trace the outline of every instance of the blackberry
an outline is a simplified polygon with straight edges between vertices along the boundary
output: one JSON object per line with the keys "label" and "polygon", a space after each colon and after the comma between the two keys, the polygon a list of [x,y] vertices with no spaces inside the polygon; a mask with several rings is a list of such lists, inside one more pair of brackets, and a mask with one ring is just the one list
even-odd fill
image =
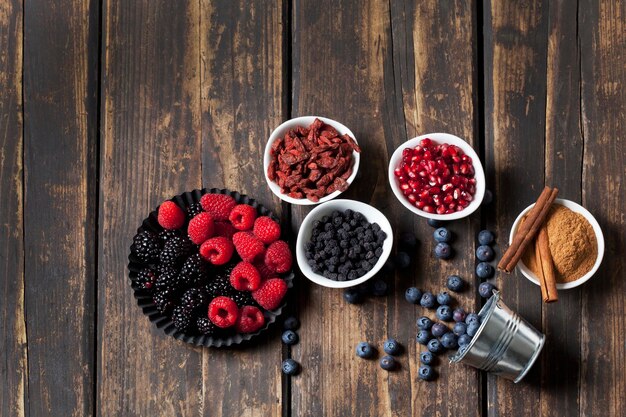
{"label": "blackberry", "polygon": [[231,285],[228,277],[223,276],[219,276],[207,284],[204,288],[210,300],[216,297],[221,296],[231,296],[235,290]]}
{"label": "blackberry", "polygon": [[188,312],[182,306],[178,306],[173,310],[172,317],[173,323],[177,330],[181,331],[185,331],[189,329],[190,325],[190,316]]}
{"label": "blackberry", "polygon": [[191,219],[203,211],[201,204],[198,202],[199,203],[194,203],[188,206],[187,209],[187,219]]}
{"label": "blackberry", "polygon": [[160,232],[158,236],[161,243],[162,244],[164,244],[171,239],[175,237],[180,237],[182,236],[180,231],[178,230],[171,230],[165,229]]}
{"label": "blackberry", "polygon": [[153,297],[153,301],[158,311],[163,314],[167,313],[174,308],[174,304],[171,299],[171,290],[163,290],[165,291],[156,292]]}
{"label": "blackberry", "polygon": [[180,273],[181,280],[184,284],[189,285],[193,285],[198,283],[202,281],[206,278],[208,269],[207,263],[202,259],[199,253],[195,253],[187,258],[182,267]]}
{"label": "blackberry", "polygon": [[133,280],[138,287],[143,290],[148,290],[152,289],[156,281],[157,277],[156,272],[149,268],[143,268],[137,275]]}
{"label": "blackberry", "polygon": [[185,292],[181,298],[180,306],[182,306],[187,312],[191,312],[204,306],[208,305],[208,299],[207,295],[204,291],[197,288],[190,288]]}
{"label": "blackberry", "polygon": [[198,329],[200,333],[207,335],[211,335],[215,334],[218,330],[219,328],[212,322],[207,318],[209,317],[199,317],[197,320],[196,324]]}
{"label": "blackberry", "polygon": [[237,291],[235,290],[231,297],[235,302],[239,308],[246,306],[257,306],[257,304],[253,298],[250,292],[242,291]]}
{"label": "blackberry", "polygon": [[174,292],[180,288],[181,284],[180,279],[178,273],[174,268],[167,266],[161,266],[154,286],[157,291],[161,292],[167,290]]}
{"label": "blackberry", "polygon": [[135,235],[133,239],[133,244],[131,248],[132,253],[142,262],[146,263],[150,263],[157,260],[159,256],[160,244],[158,238],[152,231],[144,230]]}
{"label": "blackberry", "polygon": [[189,252],[191,248],[191,243],[187,237],[174,236],[169,239],[164,245],[159,256],[160,262],[165,265],[175,265],[181,261]]}

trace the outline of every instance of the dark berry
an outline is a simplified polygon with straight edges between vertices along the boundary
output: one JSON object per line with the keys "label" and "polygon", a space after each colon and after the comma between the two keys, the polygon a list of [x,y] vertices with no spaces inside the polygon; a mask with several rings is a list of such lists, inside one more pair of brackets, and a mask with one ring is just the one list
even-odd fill
{"label": "dark berry", "polygon": [[485,230],[483,230],[479,232],[478,237],[478,241],[480,245],[489,245],[494,242],[494,235],[491,231]]}
{"label": "dark berry", "polygon": [[390,259],[388,259],[385,263],[382,268],[383,273],[388,274],[389,274],[393,273],[395,269],[395,265],[393,261]]}
{"label": "dark berry", "polygon": [[453,320],[456,322],[464,322],[466,318],[466,313],[462,308],[458,308],[453,311]]}
{"label": "dark berry", "polygon": [[419,344],[426,345],[432,337],[431,332],[427,330],[420,330],[417,334],[416,336],[416,340]]}
{"label": "dark berry", "polygon": [[160,249],[160,243],[157,236],[152,231],[144,230],[135,235],[133,239],[133,244],[131,248],[131,251],[141,262],[148,263],[154,262],[158,258]]}
{"label": "dark berry", "polygon": [[439,220],[433,219],[428,219],[428,222],[427,220],[428,225],[434,228],[438,228],[442,226],[444,223],[444,222]]}
{"label": "dark berry", "polygon": [[386,282],[382,279],[378,279],[373,282],[373,283],[371,291],[374,296],[379,296],[377,297],[385,296],[387,293],[388,287]]}
{"label": "dark berry", "polygon": [[191,248],[191,241],[186,237],[173,237],[164,244],[163,248],[160,253],[159,258],[161,263],[165,265],[175,265],[179,263],[187,255]]}
{"label": "dark berry", "polygon": [[435,246],[434,253],[437,258],[440,259],[446,260],[451,258],[452,256],[452,249],[449,244],[448,244],[444,242],[440,242]]}
{"label": "dark berry", "polygon": [[375,353],[375,349],[372,345],[367,342],[361,342],[357,345],[356,350],[356,355],[362,358],[369,358],[373,357]]}
{"label": "dark berry", "polygon": [[440,341],[443,347],[447,349],[453,349],[457,347],[458,346],[457,341],[457,337],[452,332],[448,332],[441,337]]}
{"label": "dark berry", "polygon": [[444,291],[444,292],[439,293],[437,296],[437,303],[440,305],[448,305],[451,303],[452,299],[452,298],[449,293]]}
{"label": "dark berry", "polygon": [[480,324],[480,320],[477,314],[473,313],[471,313],[467,315],[465,322],[468,326],[472,324]]}
{"label": "dark berry", "polygon": [[446,285],[448,289],[455,292],[459,292],[463,290],[465,283],[462,278],[457,275],[450,275],[447,279]]}
{"label": "dark berry", "polygon": [[177,271],[173,268],[169,266],[160,266],[157,278],[154,285],[155,289],[160,292],[167,290],[173,292],[178,290],[181,288],[181,284],[179,276]]}
{"label": "dark berry", "polygon": [[425,351],[420,353],[420,361],[422,364],[429,365],[433,363],[434,361],[434,356],[431,352],[427,351]]}
{"label": "dark berry", "polygon": [[411,232],[404,232],[400,234],[399,240],[399,244],[400,248],[410,251],[416,248],[417,244],[417,240],[415,235]]}
{"label": "dark berry", "polygon": [[427,347],[429,351],[436,354],[437,353],[441,352],[443,349],[443,347],[441,343],[438,339],[433,338],[428,342]]}
{"label": "dark berry", "polygon": [[472,339],[472,337],[467,334],[463,334],[459,336],[457,342],[460,347],[468,346]]}
{"label": "dark berry", "polygon": [[167,313],[174,308],[174,304],[172,300],[172,295],[171,291],[166,289],[167,290],[156,292],[153,296],[153,301],[157,309],[161,313]]}
{"label": "dark berry", "polygon": [[247,291],[238,291],[233,289],[231,295],[232,300],[236,303],[239,308],[246,306],[257,306],[257,303],[252,296],[251,292]]}
{"label": "dark berry", "polygon": [[187,312],[191,312],[197,309],[203,308],[207,308],[209,300],[207,295],[204,291],[197,288],[190,288],[185,292],[181,298],[180,306],[182,306]]}
{"label": "dark berry", "polygon": [[351,304],[357,304],[362,302],[362,296],[361,292],[357,289],[353,288],[349,288],[344,291],[344,292],[343,296],[346,302],[350,303]]}
{"label": "dark berry", "polygon": [[467,329],[467,325],[463,322],[456,322],[453,328],[453,332],[455,335],[460,337],[462,335],[466,333]]}
{"label": "dark berry", "polygon": [[419,303],[422,296],[422,292],[418,289],[415,287],[409,287],[405,292],[405,299],[409,302],[413,304],[417,304]]}
{"label": "dark berry", "polygon": [[405,252],[403,251],[399,251],[396,256],[396,259],[395,263],[397,268],[400,269],[405,269],[409,267],[411,263],[411,259],[409,255]]}
{"label": "dark berry", "polygon": [[205,279],[207,272],[207,266],[206,262],[202,259],[199,253],[195,253],[187,258],[184,263],[179,274],[180,276],[181,283],[188,286],[198,284],[196,283],[200,282]]}
{"label": "dark berry", "polygon": [[178,230],[171,230],[165,229],[160,232],[158,236],[161,243],[163,245],[168,241],[173,238],[176,237],[180,237],[182,236],[180,231]]}
{"label": "dark berry", "polygon": [[219,275],[209,282],[204,288],[209,296],[210,300],[219,296],[231,296],[235,291],[233,287],[231,286],[229,276],[227,275]]}
{"label": "dark berry", "polygon": [[431,319],[430,318],[425,316],[421,316],[421,317],[417,319],[417,325],[419,329],[424,330],[428,330],[432,327],[433,323]]}
{"label": "dark berry", "polygon": [[480,323],[472,323],[468,325],[466,330],[466,334],[471,337],[474,337],[478,331],[480,327]]}
{"label": "dark berry", "polygon": [[291,317],[286,318],[283,324],[283,328],[286,330],[296,330],[299,328],[300,324],[299,320],[295,317],[293,316],[289,316]]}
{"label": "dark berry", "polygon": [[488,262],[493,260],[495,255],[493,250],[490,246],[484,245],[480,245],[476,250],[476,258],[481,261],[485,261]]}
{"label": "dark berry", "polygon": [[394,339],[389,339],[384,342],[383,349],[387,354],[392,355],[398,355],[401,351],[401,345]]}
{"label": "dark berry", "polygon": [[484,195],[481,205],[485,205],[486,206],[492,203],[493,199],[493,194],[491,190],[487,189],[486,188]]}
{"label": "dark berry", "polygon": [[149,290],[153,288],[155,284],[157,278],[157,274],[153,270],[148,268],[143,268],[137,275],[133,280],[138,287],[143,290]]}
{"label": "dark berry", "polygon": [[434,239],[438,242],[442,242],[449,243],[452,239],[452,232],[447,229],[447,228],[443,227],[439,227],[434,231],[433,235]]}
{"label": "dark berry", "polygon": [[478,290],[481,297],[485,298],[489,298],[493,295],[492,291],[495,289],[494,285],[489,282],[482,282],[479,286]]}
{"label": "dark berry", "polygon": [[434,376],[434,371],[429,365],[423,364],[419,367],[418,374],[419,378],[423,380],[428,381],[432,380]]}
{"label": "dark berry", "polygon": [[476,267],[476,274],[479,278],[484,279],[491,278],[494,274],[495,271],[492,265],[486,262],[480,262]]}
{"label": "dark berry", "polygon": [[299,337],[297,333],[292,330],[287,330],[285,331],[284,331],[281,337],[282,342],[287,345],[293,345],[299,342]]}
{"label": "dark berry", "polygon": [[207,335],[211,335],[215,334],[218,330],[219,329],[213,322],[212,323],[208,317],[199,317],[197,320],[196,324],[198,329],[200,333]]}
{"label": "dark berry", "polygon": [[422,294],[420,301],[420,305],[425,308],[431,309],[435,308],[436,304],[436,300],[435,296],[431,293],[430,292],[426,292]]}
{"label": "dark berry", "polygon": [[396,366],[396,362],[394,358],[392,356],[386,355],[381,358],[380,363],[380,367],[385,370],[389,371],[394,369]]}
{"label": "dark berry", "polygon": [[194,218],[197,215],[204,211],[203,210],[201,203],[197,202],[199,203],[194,203],[188,206],[186,212],[187,210],[187,218],[190,219]]}
{"label": "dark berry", "polygon": [[176,329],[183,332],[189,329],[190,323],[190,316],[188,311],[182,306],[179,306],[173,309],[172,318],[174,325]]}
{"label": "dark berry", "polygon": [[282,363],[282,372],[286,375],[292,376],[298,374],[300,370],[300,366],[299,363],[292,359],[285,359]]}
{"label": "dark berry", "polygon": [[449,331],[448,327],[442,323],[434,323],[431,329],[431,332],[434,337],[440,337],[444,334]]}
{"label": "dark berry", "polygon": [[442,305],[437,308],[436,315],[439,320],[446,321],[452,321],[452,309],[447,305]]}

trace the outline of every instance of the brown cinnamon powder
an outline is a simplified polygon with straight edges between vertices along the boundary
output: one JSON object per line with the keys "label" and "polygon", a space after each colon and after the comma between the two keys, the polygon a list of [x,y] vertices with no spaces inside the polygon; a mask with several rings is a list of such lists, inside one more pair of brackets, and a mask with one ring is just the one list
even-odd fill
{"label": "brown cinnamon powder", "polygon": [[[597,242],[594,231],[590,223],[581,215],[559,204],[554,204],[551,208],[546,221],[550,252],[551,252],[556,272],[556,280],[560,283],[570,282],[578,279],[591,270],[597,258]],[[524,254],[522,261],[534,274],[538,276],[538,268],[535,255],[534,244]]]}

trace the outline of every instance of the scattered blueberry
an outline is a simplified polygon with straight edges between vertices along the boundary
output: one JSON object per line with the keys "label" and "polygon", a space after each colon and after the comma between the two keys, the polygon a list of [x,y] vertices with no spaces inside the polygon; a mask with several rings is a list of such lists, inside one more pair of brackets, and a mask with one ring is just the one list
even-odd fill
{"label": "scattered blueberry", "polygon": [[448,289],[455,292],[459,292],[463,290],[465,283],[462,278],[457,275],[450,275],[447,279],[446,285]]}
{"label": "scattered blueberry", "polygon": [[464,322],[466,318],[466,313],[462,308],[458,308],[453,311],[453,320],[456,322]]}
{"label": "scattered blueberry", "polygon": [[445,305],[442,305],[438,307],[436,311],[436,315],[439,320],[446,321],[452,321],[452,310],[449,306]]}
{"label": "scattered blueberry", "polygon": [[484,261],[488,262],[493,260],[495,256],[495,254],[493,250],[490,246],[484,245],[480,245],[476,250],[476,258],[480,260],[480,261]]}
{"label": "scattered blueberry", "polygon": [[417,325],[419,329],[424,330],[428,330],[432,327],[433,323],[431,319],[430,318],[425,316],[421,316],[421,317],[417,319]]}
{"label": "scattered blueberry", "polygon": [[427,330],[420,330],[416,336],[416,340],[419,344],[426,345],[432,337],[430,332]]}
{"label": "scattered blueberry", "polygon": [[487,230],[483,230],[479,232],[478,237],[478,242],[482,245],[490,245],[494,240],[494,236],[492,232]]}
{"label": "scattered blueberry", "polygon": [[451,303],[452,299],[449,293],[444,291],[444,292],[439,293],[437,296],[437,301],[439,305],[448,305]]}
{"label": "scattered blueberry", "polygon": [[493,194],[490,189],[486,189],[485,192],[481,205],[490,205],[493,200]]}
{"label": "scattered blueberry", "polygon": [[457,347],[458,346],[457,341],[457,337],[452,332],[448,332],[441,337],[440,341],[443,347],[444,347],[448,349],[453,349]]}
{"label": "scattered blueberry", "polygon": [[343,296],[346,301],[347,302],[351,304],[357,304],[362,302],[362,292],[355,288],[349,288],[344,291],[344,292]]}
{"label": "scattered blueberry", "polygon": [[467,329],[467,324],[466,324],[463,322],[457,322],[453,327],[453,332],[455,335],[460,337],[462,335],[466,333]]}
{"label": "scattered blueberry", "polygon": [[489,282],[482,282],[479,286],[478,290],[481,297],[486,298],[488,298],[492,296],[492,292],[495,288],[495,286]]}
{"label": "scattered blueberry", "polygon": [[385,263],[382,268],[382,272],[386,274],[390,274],[394,272],[395,268],[395,265],[393,261],[394,260],[388,259]]}
{"label": "scattered blueberry", "polygon": [[434,238],[437,242],[443,242],[447,243],[451,241],[452,239],[452,233],[448,229],[444,227],[439,227],[441,228],[436,229],[433,234]]}
{"label": "scattered blueberry", "polygon": [[431,329],[431,332],[434,337],[440,337],[444,334],[449,331],[448,327],[442,323],[434,323]]}
{"label": "scattered blueberry", "polygon": [[438,353],[442,351],[443,347],[441,343],[438,339],[432,339],[428,342],[427,346],[428,350],[433,353]]}
{"label": "scattered blueberry", "polygon": [[384,280],[380,279],[378,279],[374,281],[374,282],[371,290],[373,295],[378,297],[385,296],[387,293],[388,288],[387,284]]}
{"label": "scattered blueberry", "polygon": [[396,260],[395,263],[398,269],[405,269],[409,267],[411,262],[411,258],[410,257],[407,253],[403,251],[399,251],[396,256]]}
{"label": "scattered blueberry", "polygon": [[426,351],[420,353],[420,361],[422,364],[429,365],[433,363],[434,359],[432,352]]}
{"label": "scattered blueberry", "polygon": [[415,234],[414,234],[410,232],[404,232],[400,234],[399,239],[399,244],[402,249],[414,249],[417,245],[417,240]]}
{"label": "scattered blueberry", "polygon": [[375,353],[375,349],[370,343],[366,342],[361,342],[357,345],[356,350],[356,355],[362,358],[369,358],[373,357]]}
{"label": "scattered blueberry", "polygon": [[433,219],[428,219],[428,222],[427,220],[428,225],[434,228],[438,228],[442,226],[444,223],[444,222],[439,220]]}
{"label": "scattered blueberry", "polygon": [[471,337],[474,337],[480,327],[480,323],[472,323],[467,326],[466,334]]}
{"label": "scattered blueberry", "polygon": [[394,369],[396,367],[396,363],[394,358],[392,356],[386,355],[387,356],[383,356],[380,360],[380,367],[385,370],[389,371]]}
{"label": "scattered blueberry", "polygon": [[432,368],[428,365],[423,364],[419,367],[418,374],[419,378],[426,381],[432,380],[434,376],[434,372]]}
{"label": "scattered blueberry", "polygon": [[484,279],[491,278],[494,274],[495,271],[492,265],[486,262],[480,262],[476,267],[476,275],[480,278]]}
{"label": "scattered blueberry", "polygon": [[419,303],[422,296],[422,292],[418,289],[415,287],[409,287],[405,292],[405,299],[409,302],[413,304],[417,304]]}
{"label": "scattered blueberry", "polygon": [[468,326],[472,324],[480,324],[480,320],[477,314],[475,313],[471,313],[466,316],[465,322]]}
{"label": "scattered blueberry", "polygon": [[420,301],[420,305],[425,308],[431,309],[435,308],[436,304],[436,299],[434,295],[430,292],[424,292],[421,297]]}
{"label": "scattered blueberry", "polygon": [[284,331],[281,337],[283,343],[287,345],[293,345],[299,342],[299,337],[297,333],[296,333],[292,330],[287,330],[285,331]]}
{"label": "scattered blueberry", "polygon": [[287,375],[291,375],[289,376],[295,375],[299,372],[300,368],[300,367],[299,363],[292,359],[287,359],[282,362],[282,372]]}
{"label": "scattered blueberry", "polygon": [[437,258],[446,260],[451,258],[452,256],[452,249],[449,244],[443,242],[439,242],[435,247],[434,251],[435,255]]}
{"label": "scattered blueberry", "polygon": [[286,330],[296,330],[298,329],[300,325],[299,321],[296,317],[292,316],[289,316],[291,317],[286,318],[283,324],[283,328]]}
{"label": "scattered blueberry", "polygon": [[463,334],[458,337],[458,341],[457,342],[460,347],[467,346],[471,342],[472,338],[472,337],[467,334]]}
{"label": "scattered blueberry", "polygon": [[401,351],[401,345],[394,339],[389,339],[385,341],[383,345],[383,349],[387,354],[392,355],[398,355]]}

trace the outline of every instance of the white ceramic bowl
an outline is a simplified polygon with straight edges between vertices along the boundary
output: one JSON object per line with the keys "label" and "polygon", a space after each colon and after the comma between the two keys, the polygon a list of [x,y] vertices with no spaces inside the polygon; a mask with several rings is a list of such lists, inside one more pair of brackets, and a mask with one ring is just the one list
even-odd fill
{"label": "white ceramic bowl", "polygon": [[[311,211],[305,218],[300,227],[297,238],[296,247],[296,257],[298,265],[303,274],[310,280],[319,285],[331,288],[346,288],[355,286],[363,283],[375,275],[381,268],[388,258],[391,252],[393,244],[393,231],[389,222],[382,212],[367,204],[353,200],[339,199],[322,204]],[[366,274],[357,279],[346,281],[336,281],[326,278],[321,275],[314,273],[308,263],[305,254],[305,244],[310,241],[314,221],[320,219],[325,215],[329,215],[335,210],[344,211],[348,209],[362,213],[365,218],[371,223],[377,223],[388,236],[383,243],[383,252],[375,266]]]}
{"label": "white ceramic bowl", "polygon": [[[485,193],[485,177],[483,168],[479,157],[471,146],[464,140],[456,136],[445,133],[431,133],[416,137],[405,142],[394,151],[389,163],[388,176],[391,187],[396,197],[407,209],[420,216],[431,219],[446,221],[456,220],[467,216],[474,212],[481,204]],[[429,138],[438,144],[446,143],[455,145],[462,149],[464,153],[471,157],[475,173],[476,183],[476,191],[470,204],[464,210],[449,214],[442,214],[428,213],[412,205],[404,195],[399,186],[399,182],[395,176],[394,171],[400,164],[402,159],[402,151],[406,148],[413,148],[417,146],[421,140],[427,138]]]}
{"label": "white ceramic bowl", "polygon": [[[293,198],[287,195],[282,193],[278,184],[270,180],[267,174],[271,155],[271,145],[277,138],[282,137],[291,129],[301,126],[307,127],[313,123],[316,118],[318,118],[338,131],[340,135],[347,134],[353,138],[358,145],[356,138],[349,128],[338,122],[328,118],[317,116],[303,116],[288,120],[281,124],[272,132],[265,147],[263,165],[265,178],[271,191],[282,200],[292,204],[301,205],[313,205],[325,202],[335,198],[340,195],[343,191],[336,191],[322,198],[317,202],[310,201],[306,198],[300,199]],[[359,168],[360,160],[360,154],[353,151],[353,170],[350,176],[347,180],[348,186],[352,183],[356,176]]]}
{"label": "white ceramic bowl", "polygon": [[[598,223],[591,213],[579,204],[569,200],[556,198],[555,201],[556,204],[560,204],[571,210],[584,216],[586,220],[590,223],[595,233],[597,244],[597,258],[592,268],[588,273],[576,280],[568,283],[556,283],[557,290],[574,288],[588,281],[595,273],[598,269],[602,261],[605,248],[605,244],[602,231]],[[538,278],[521,260],[517,263],[517,267],[524,276],[536,285],[540,285]],[[512,226],[509,238],[510,245],[522,219],[530,210],[534,205],[534,203],[522,211],[518,216]]]}

